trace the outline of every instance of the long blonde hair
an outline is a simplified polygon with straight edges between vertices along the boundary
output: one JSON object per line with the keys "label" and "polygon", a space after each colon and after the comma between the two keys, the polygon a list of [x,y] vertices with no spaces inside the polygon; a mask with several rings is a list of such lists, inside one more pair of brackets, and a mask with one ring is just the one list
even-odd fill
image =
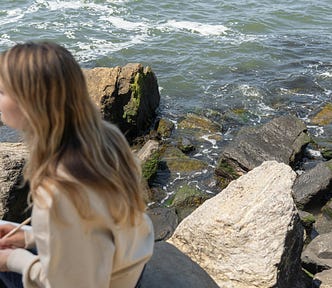
{"label": "long blonde hair", "polygon": [[[60,45],[50,42],[30,42],[22,44],[18,44],[0,55],[0,76],[3,86],[7,93],[15,99],[26,121],[24,132],[29,150],[29,158],[26,164],[24,175],[30,186],[30,191],[33,201],[38,200],[38,189],[48,183],[54,184],[69,197],[83,218],[88,216],[89,206],[86,196],[82,191],[81,186],[93,187],[109,204],[109,211],[116,223],[133,222],[137,213],[144,211],[145,205],[142,196],[143,187],[141,181],[141,173],[140,166],[134,157],[126,140],[120,131],[113,125],[102,120],[99,111],[92,101],[88,94],[86,82],[80,67],[70,52]],[[60,165],[71,180],[56,173]]]}

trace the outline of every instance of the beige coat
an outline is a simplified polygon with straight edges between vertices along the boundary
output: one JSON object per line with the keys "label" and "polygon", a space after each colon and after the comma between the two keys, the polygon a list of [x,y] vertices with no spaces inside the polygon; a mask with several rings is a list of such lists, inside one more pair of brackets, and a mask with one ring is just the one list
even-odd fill
{"label": "beige coat", "polygon": [[[25,231],[27,249],[35,245],[38,251],[38,257],[24,249],[16,249],[10,255],[6,264],[9,270],[23,274],[23,281],[24,287],[29,288],[35,287],[70,288],[78,287],[83,288],[131,288],[135,287],[137,281],[145,264],[151,256],[153,251],[154,238],[152,224],[148,216],[144,214],[142,220],[138,225],[131,227],[118,227],[109,216],[104,202],[92,191],[88,191],[89,199],[93,209],[99,216],[97,220],[83,222],[72,204],[67,197],[56,191],[51,199],[46,192],[41,191],[47,203],[48,208],[41,208],[35,205],[32,212],[32,231]],[[56,220],[53,211],[55,201],[56,201],[61,221]]]}

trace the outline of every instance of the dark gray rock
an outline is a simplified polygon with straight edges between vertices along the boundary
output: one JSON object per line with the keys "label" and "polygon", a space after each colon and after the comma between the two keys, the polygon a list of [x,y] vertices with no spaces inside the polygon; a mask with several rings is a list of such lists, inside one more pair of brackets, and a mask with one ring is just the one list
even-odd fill
{"label": "dark gray rock", "polygon": [[293,194],[296,205],[301,208],[304,208],[312,203],[310,202],[316,202],[321,200],[326,202],[328,194],[330,192],[332,181],[332,159],[326,162],[322,162],[318,164],[313,168],[301,174],[295,181],[293,187]]}
{"label": "dark gray rock", "polygon": [[310,139],[307,133],[307,129],[303,121],[293,116],[288,115],[273,119],[267,123],[258,127],[245,127],[240,130],[234,140],[229,143],[225,148],[220,158],[219,165],[216,170],[216,175],[223,177],[230,175],[230,181],[244,173],[258,166],[265,161],[270,160],[275,160],[290,165],[292,165],[300,154],[303,148],[309,143]]}
{"label": "dark gray rock", "polygon": [[175,211],[175,208],[161,208],[163,207],[150,209],[146,212],[150,217],[153,223],[154,228],[155,240],[156,241],[166,240],[170,238],[176,228],[178,224],[178,218]]}
{"label": "dark gray rock", "polygon": [[141,288],[217,288],[219,287],[206,272],[196,263],[171,244],[162,241],[156,243],[155,246],[154,253],[150,261],[148,262],[142,278]]}
{"label": "dark gray rock", "polygon": [[318,234],[324,234],[332,232],[332,218],[329,216],[323,213],[320,213],[320,214],[316,216],[316,220],[313,226],[313,227]]}
{"label": "dark gray rock", "polygon": [[332,233],[327,233],[325,234],[319,235],[311,241],[302,253],[301,258],[303,267],[307,270],[314,274],[318,272],[332,268]]}

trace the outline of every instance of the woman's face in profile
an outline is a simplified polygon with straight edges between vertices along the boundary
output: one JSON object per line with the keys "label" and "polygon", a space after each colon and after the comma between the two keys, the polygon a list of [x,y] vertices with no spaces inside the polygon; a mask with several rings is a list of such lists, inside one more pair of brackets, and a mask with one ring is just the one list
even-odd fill
{"label": "woman's face in profile", "polygon": [[0,82],[0,105],[1,119],[3,123],[10,127],[18,130],[22,130],[23,128],[24,122],[24,118],[22,113],[16,101],[11,97],[9,95],[3,88],[1,81]]}

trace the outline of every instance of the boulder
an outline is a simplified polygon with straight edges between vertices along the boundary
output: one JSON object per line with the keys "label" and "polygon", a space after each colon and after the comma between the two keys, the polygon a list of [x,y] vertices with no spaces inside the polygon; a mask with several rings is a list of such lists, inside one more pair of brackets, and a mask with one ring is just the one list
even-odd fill
{"label": "boulder", "polygon": [[328,103],[311,119],[311,123],[317,125],[324,126],[331,123],[332,121],[332,103]]}
{"label": "boulder", "polygon": [[190,288],[218,288],[218,286],[208,274],[208,273],[197,264],[171,244],[162,241],[157,243],[156,241],[153,255],[151,259],[147,264],[141,282],[141,288]]}
{"label": "boulder", "polygon": [[[221,178],[221,186],[227,186],[228,183],[250,170],[258,166],[264,161],[273,160],[287,164],[293,165],[298,156],[309,142],[310,138],[307,133],[307,129],[303,121],[293,116],[287,115],[276,118],[265,124],[257,127],[245,127],[240,130],[236,136],[224,149],[220,157],[218,165],[216,169],[216,175]],[[227,178],[231,180],[224,183]]]}
{"label": "boulder", "polygon": [[161,161],[165,162],[171,174],[181,173],[185,174],[189,174],[194,172],[195,171],[202,171],[202,170],[207,168],[208,164],[200,160],[193,158],[190,157],[185,154],[179,149],[176,147],[169,145],[165,145],[161,150]]}
{"label": "boulder", "polygon": [[167,119],[163,118],[162,117],[159,121],[157,129],[157,131],[161,136],[161,137],[165,138],[169,138],[170,137],[175,126],[175,124],[171,121]]}
{"label": "boulder", "polygon": [[180,122],[179,120],[178,127],[180,129],[196,129],[200,131],[209,132],[221,132],[222,130],[222,126],[218,124],[203,116],[192,113],[188,113]]}
{"label": "boulder", "polygon": [[319,201],[326,202],[329,197],[328,196],[331,190],[332,184],[332,160],[325,162],[321,162],[311,169],[306,171],[299,176],[295,181],[293,187],[293,193],[294,199],[298,207],[305,208],[313,202],[317,202]]}
{"label": "boulder", "polygon": [[322,288],[331,288],[332,286],[332,269],[328,270],[326,270],[322,272],[316,274],[314,278],[314,283],[316,283],[318,284],[317,287]]}
{"label": "boulder", "polygon": [[143,178],[148,182],[149,182],[150,178],[156,173],[158,166],[160,154],[159,156],[159,144],[157,141],[153,140],[148,140],[143,146],[136,154],[138,158],[139,158],[141,162]]}
{"label": "boulder", "polygon": [[205,201],[212,196],[208,195],[210,194],[204,193],[196,187],[191,186],[186,184],[178,188],[175,192],[170,203],[172,207],[175,207],[176,212],[178,216],[179,222],[180,222],[191,213]]}
{"label": "boulder", "polygon": [[28,186],[22,184],[22,174],[23,168],[27,154],[27,151],[25,147],[22,143],[0,143],[0,218],[8,221],[21,222],[30,216],[30,210],[27,210],[28,206],[27,202],[29,190]]}
{"label": "boulder", "polygon": [[292,197],[291,190],[296,174],[288,165],[274,161],[267,161],[238,179],[230,183],[228,187],[217,195],[206,201],[191,214],[181,222],[168,242],[175,246],[204,268],[220,287],[244,288],[273,287],[295,287],[296,279],[300,272],[300,257],[303,244],[303,229]]}
{"label": "boulder", "polygon": [[332,269],[332,233],[327,233],[319,235],[310,242],[304,250],[301,257],[303,263],[303,267],[307,270],[314,274],[328,269]]}
{"label": "boulder", "polygon": [[160,241],[169,239],[175,230],[178,224],[178,218],[175,211],[175,208],[159,207],[151,209],[147,209],[147,213],[152,221],[154,228],[155,241]]}
{"label": "boulder", "polygon": [[314,225],[315,230],[319,233],[317,234],[323,234],[332,232],[332,200],[331,198],[321,209],[321,213],[317,216],[317,220],[315,224]]}
{"label": "boulder", "polygon": [[89,93],[92,98],[99,107],[103,118],[108,121],[115,123],[130,140],[136,137],[144,134],[153,123],[155,119],[156,113],[160,100],[160,96],[158,88],[157,79],[150,67],[144,67],[140,64],[136,63],[130,63],[122,67],[108,68],[101,67],[83,70],[87,83]]}

